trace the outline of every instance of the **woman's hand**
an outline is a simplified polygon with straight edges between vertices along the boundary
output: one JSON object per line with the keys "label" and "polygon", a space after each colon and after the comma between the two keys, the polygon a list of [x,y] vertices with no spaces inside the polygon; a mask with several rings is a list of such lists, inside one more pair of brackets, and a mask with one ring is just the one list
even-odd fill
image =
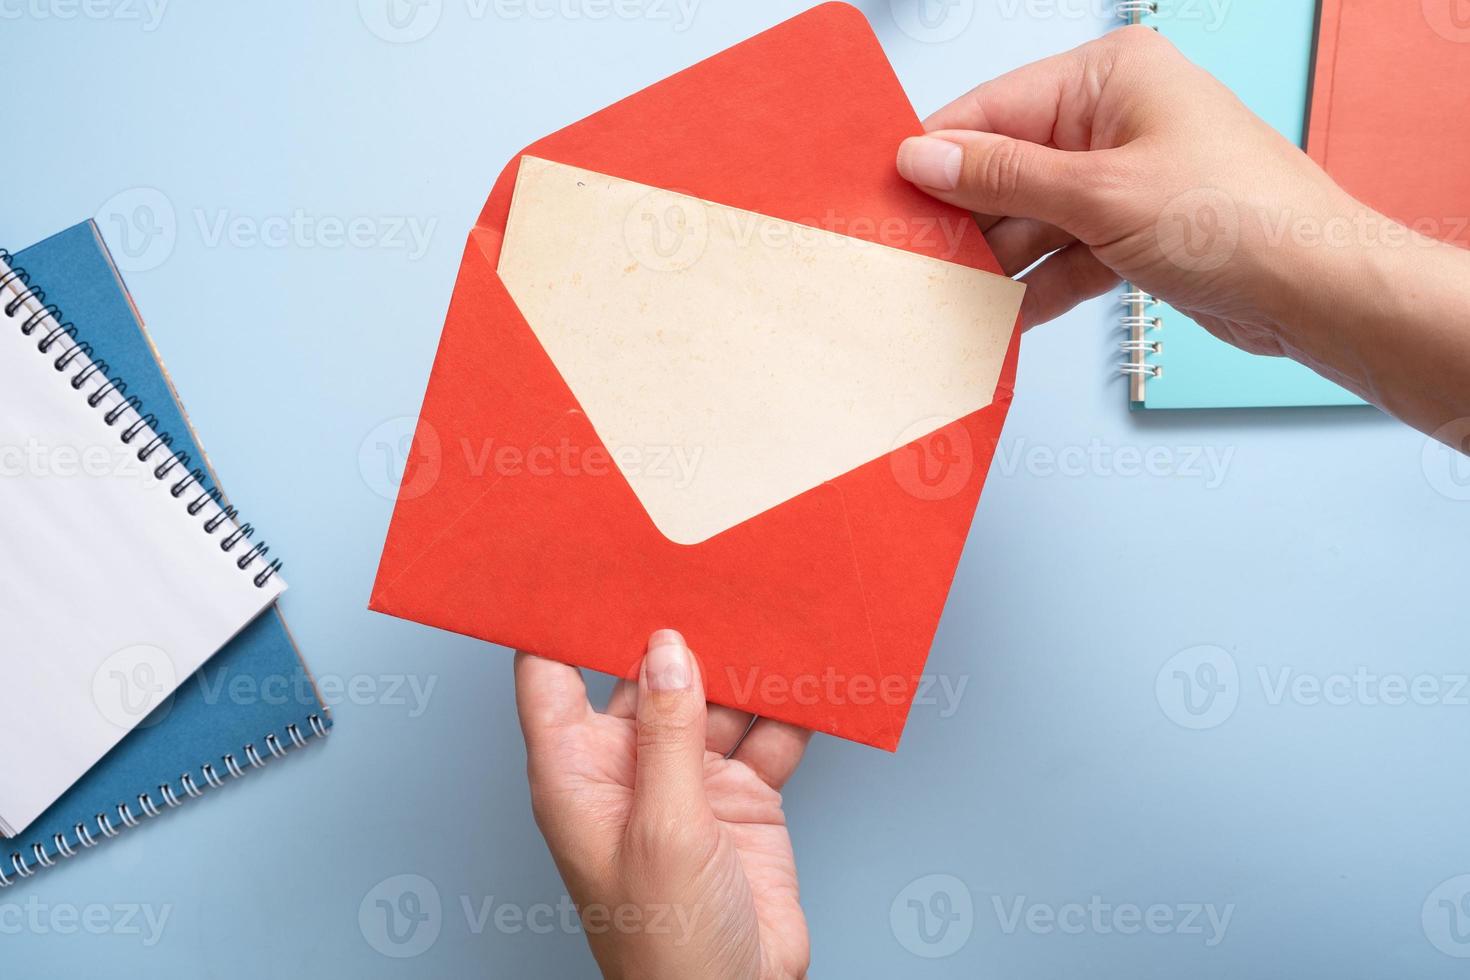
{"label": "woman's hand", "polygon": [[1227,89],[1148,27],[1124,28],[1070,52],[1029,65],[978,87],[925,120],[929,137],[910,139],[899,150],[899,171],[933,195],[986,215],[987,238],[1006,272],[1014,275],[1055,249],[1059,251],[1026,277],[1028,326],[1051,319],[1082,300],[1115,287],[1121,277],[1175,305],[1230,341],[1257,351],[1281,354],[1269,314],[1281,256],[1273,254],[1255,215],[1289,213],[1328,216],[1354,204],[1310,159],[1242,105]]}
{"label": "woman's hand", "polygon": [[1183,311],[1220,338],[1252,352],[1291,356],[1426,431],[1470,414],[1470,252],[1419,236],[1354,200],[1300,150],[1246,109],[1232,93],[1148,27],[1128,27],[1064,54],[1029,65],[980,86],[926,120],[927,135],[906,140],[898,152],[898,170],[925,192],[975,212],[1006,274],[1014,275],[1051,256],[1026,274],[1025,325],[1043,323],[1125,279]]}
{"label": "woman's hand", "polygon": [[805,977],[810,946],[799,901],[796,868],[778,791],[798,766],[810,733],[781,723],[706,704],[699,667],[677,631],[663,630],[653,634],[637,683],[620,681],[604,714],[593,711],[577,669],[521,652],[516,657],[517,702],[528,753],[528,769],[534,813],[582,919],[592,950],[605,976],[640,980]]}

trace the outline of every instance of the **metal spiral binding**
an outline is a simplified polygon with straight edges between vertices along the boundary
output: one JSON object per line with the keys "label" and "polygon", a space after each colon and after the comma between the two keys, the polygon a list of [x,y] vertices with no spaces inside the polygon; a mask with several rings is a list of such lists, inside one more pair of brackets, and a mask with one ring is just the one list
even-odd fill
{"label": "metal spiral binding", "polygon": [[[1162,320],[1148,312],[1158,301],[1146,292],[1129,286],[1121,297],[1125,313],[1120,322],[1129,336],[1119,347],[1127,356],[1127,360],[1119,364],[1119,372],[1128,377],[1130,402],[1141,405],[1145,400],[1147,381],[1162,376],[1162,367],[1148,358],[1162,352],[1162,344],[1149,338],[1147,333],[1163,328]],[[1144,18],[1159,13],[1159,0],[1118,0],[1115,10],[1118,17],[1130,25],[1143,24]]]}
{"label": "metal spiral binding", "polygon": [[[70,343],[51,360],[56,371],[65,372],[79,357],[86,356],[88,362],[69,379],[72,389],[78,391],[96,375],[104,379],[100,387],[86,398],[89,407],[96,409],[108,394],[116,394],[121,400],[102,417],[107,426],[113,427],[129,408],[139,417],[120,432],[120,441],[129,446],[144,429],[154,429],[157,434],[136,452],[137,461],[146,463],[162,449],[165,455],[152,471],[156,480],[165,481],[176,468],[181,474],[169,488],[173,498],[180,498],[193,486],[200,491],[186,509],[194,517],[211,501],[221,509],[202,526],[212,536],[226,520],[234,520],[237,511],[223,502],[219,488],[204,488],[206,473],[202,467],[192,467],[190,454],[172,452],[172,435],[156,432],[157,417],[143,412],[140,398],[127,395],[127,383],[109,374],[107,361],[91,359],[92,345],[77,339],[77,327],[64,321],[59,307],[45,304],[45,292],[32,284],[24,268],[12,266],[12,254],[0,247],[0,294],[8,287],[19,289],[2,307],[6,319],[14,319],[23,308],[31,311],[20,327],[23,335],[32,336],[48,322],[53,325],[36,344],[39,352],[47,356],[64,336]],[[255,541],[235,563],[244,572],[258,560],[265,560],[270,547]],[[221,541],[221,551],[230,552],[241,542],[252,537],[256,529],[245,522]],[[263,588],[282,567],[281,559],[272,559],[251,578],[256,587]]]}
{"label": "metal spiral binding", "polygon": [[[86,825],[79,823],[73,829],[74,843],[64,834],[54,834],[51,843],[55,855],[49,854],[42,843],[29,844],[33,860],[28,863],[20,851],[12,853],[6,862],[0,862],[0,889],[7,888],[20,878],[29,878],[40,869],[54,866],[64,859],[96,846],[100,841]],[[123,830],[139,826],[142,822],[129,802],[119,802],[114,809],[122,828],[117,827],[107,813],[99,813],[94,819],[96,834],[105,839],[117,837]],[[136,809],[144,819],[150,819],[163,813],[151,794],[146,792],[136,796]],[[158,795],[169,810],[178,807],[184,802],[170,783],[158,786]],[[183,773],[178,780],[188,798],[198,798],[204,795],[191,773]],[[274,758],[284,758],[288,752],[281,739],[274,733],[268,733],[263,740]],[[292,747],[304,749],[309,743],[297,724],[292,723],[285,728]],[[320,715],[313,713],[306,718],[313,737],[325,738],[329,731]],[[225,784],[216,773],[211,762],[200,765],[200,771],[209,787],[218,788]],[[252,768],[262,767],[265,763],[253,743],[243,747],[243,751]],[[238,778],[245,773],[235,762],[233,755],[227,754],[222,758],[232,777]],[[5,863],[12,870],[6,874]]]}
{"label": "metal spiral binding", "polygon": [[1163,367],[1148,359],[1163,352],[1163,342],[1149,338],[1150,332],[1161,330],[1164,324],[1161,318],[1148,312],[1159,302],[1154,297],[1140,290],[1130,289],[1120,297],[1125,313],[1120,319],[1120,324],[1129,334],[1118,346],[1128,359],[1118,365],[1119,372],[1130,378],[1130,401],[1141,404],[1145,399],[1147,380],[1162,377]]}

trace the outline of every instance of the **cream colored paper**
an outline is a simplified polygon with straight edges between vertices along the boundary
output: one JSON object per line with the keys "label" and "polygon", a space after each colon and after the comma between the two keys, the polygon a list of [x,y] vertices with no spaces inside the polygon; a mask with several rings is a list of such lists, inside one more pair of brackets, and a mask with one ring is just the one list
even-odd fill
{"label": "cream colored paper", "polygon": [[1025,288],[1006,277],[529,156],[522,159],[499,265],[504,283],[658,529],[675,543],[696,544],[990,404]]}

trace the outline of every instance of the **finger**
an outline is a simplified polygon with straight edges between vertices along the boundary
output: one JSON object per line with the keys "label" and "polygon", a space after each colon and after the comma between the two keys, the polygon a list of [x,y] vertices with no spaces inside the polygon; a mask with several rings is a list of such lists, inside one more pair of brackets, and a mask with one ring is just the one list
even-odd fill
{"label": "finger", "polygon": [[1101,83],[1117,51],[1117,39],[1109,37],[1014,70],[978,86],[924,120],[924,130],[973,130],[1003,135],[1020,140],[1071,150],[1090,149],[1092,126]]}
{"label": "finger", "polygon": [[896,164],[901,175],[932,196],[977,213],[1032,218],[1061,227],[1077,237],[1085,237],[1086,222],[1099,208],[1097,181],[1101,172],[1098,159],[1106,153],[1069,152],[989,133],[945,130],[930,135],[908,138],[900,147]]}
{"label": "finger", "polygon": [[984,214],[976,212],[972,212],[972,216],[981,230],[982,234],[987,235],[996,224],[1003,220],[1003,216]]}
{"label": "finger", "polygon": [[[748,730],[754,717],[751,713],[721,705],[707,704],[707,727],[706,750],[721,755],[728,755]],[[636,717],[638,698],[638,685],[635,681],[619,680],[609,698],[605,713],[610,716],[630,720]]]}
{"label": "finger", "polygon": [[667,820],[706,809],[703,772],[706,735],[706,708],[702,681],[697,665],[682,636],[674,630],[660,630],[652,635],[640,672],[637,711],[637,753],[632,820],[645,826],[663,826]]}
{"label": "finger", "polygon": [[802,758],[811,736],[811,731],[790,724],[769,719],[758,719],[730,758],[746,765],[771,787],[780,790],[794,773]]}
{"label": "finger", "polygon": [[621,679],[616,682],[609,698],[604,713],[614,717],[631,720],[636,716],[638,686],[636,681]]}
{"label": "finger", "polygon": [[1089,247],[1077,242],[1057,252],[1020,280],[1029,287],[1023,300],[1021,316],[1024,330],[1052,320],[1084,301],[1114,289],[1120,281],[1119,277],[1096,258]]}
{"label": "finger", "polygon": [[1014,276],[1024,271],[1044,256],[1075,241],[1074,237],[1054,225],[1027,218],[1006,218],[997,223],[984,236],[1006,276]]}
{"label": "finger", "polygon": [[728,756],[750,729],[754,716],[750,713],[722,705],[708,704],[707,709],[707,733],[705,746],[708,751],[724,756]]}
{"label": "finger", "polygon": [[592,711],[580,672],[575,667],[518,650],[514,663],[517,708],[523,733],[529,752],[533,753],[546,742],[546,736],[559,729],[584,721]]}

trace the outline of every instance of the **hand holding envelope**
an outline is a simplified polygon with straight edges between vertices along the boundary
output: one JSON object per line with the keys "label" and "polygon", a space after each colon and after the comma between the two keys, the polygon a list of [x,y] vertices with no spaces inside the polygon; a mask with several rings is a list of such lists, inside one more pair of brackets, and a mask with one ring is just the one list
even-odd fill
{"label": "hand holding envelope", "polygon": [[709,700],[891,749],[896,747],[1012,393],[1022,287],[1002,275],[970,216],[917,192],[893,171],[893,149],[920,125],[864,19],[849,6],[828,3],[538,142],[505,170],[470,237],[416,434],[414,452],[438,473],[402,487],[373,593],[372,608],[622,676],[635,670],[651,630],[676,624],[699,652]]}

